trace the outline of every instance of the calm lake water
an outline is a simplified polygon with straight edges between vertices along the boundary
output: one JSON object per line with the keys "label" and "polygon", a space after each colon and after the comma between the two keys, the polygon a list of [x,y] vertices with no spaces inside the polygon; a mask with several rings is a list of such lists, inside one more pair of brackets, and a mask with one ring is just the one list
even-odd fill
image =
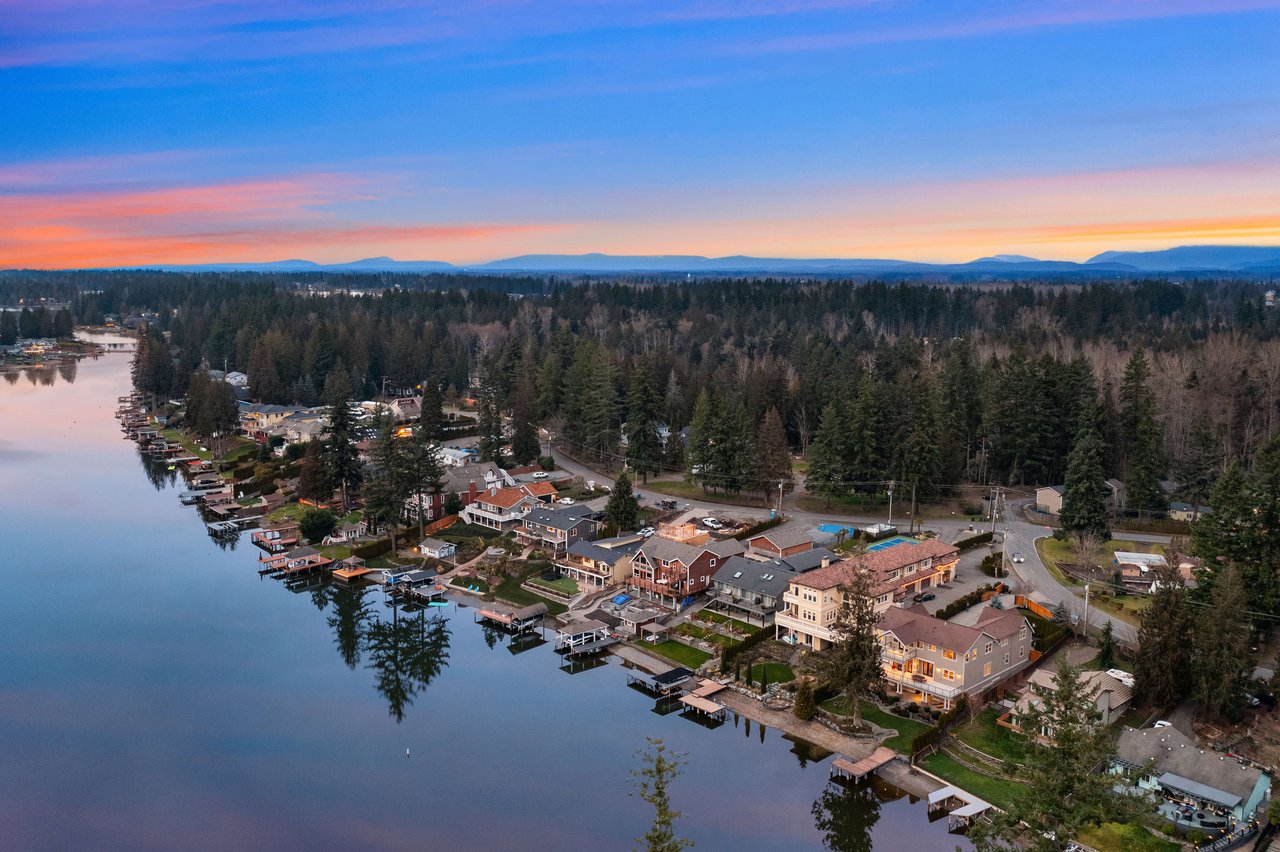
{"label": "calm lake water", "polygon": [[245,538],[235,549],[220,548],[157,470],[148,470],[113,418],[116,397],[128,391],[128,355],[111,355],[58,371],[0,376],[0,847],[7,849],[626,849],[648,827],[649,807],[629,794],[634,755],[651,735],[688,754],[688,767],[673,788],[681,832],[704,850],[950,850],[963,843],[898,791],[882,786],[845,790],[827,784],[829,758],[742,719],[709,730],[677,714],[659,715],[652,700],[628,687],[617,660],[570,675],[547,644],[518,654],[473,623],[473,610],[453,606],[430,615],[395,613],[372,589],[362,595],[330,587],[295,591],[256,574],[256,551]]}

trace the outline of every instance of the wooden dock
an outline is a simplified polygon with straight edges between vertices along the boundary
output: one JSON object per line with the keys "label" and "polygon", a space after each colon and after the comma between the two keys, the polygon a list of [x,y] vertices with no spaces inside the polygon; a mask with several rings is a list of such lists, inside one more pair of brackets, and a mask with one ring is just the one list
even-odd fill
{"label": "wooden dock", "polygon": [[838,755],[832,762],[830,771],[831,777],[845,780],[860,781],[897,757],[897,753],[886,747],[880,746],[870,755],[855,762],[843,755]]}

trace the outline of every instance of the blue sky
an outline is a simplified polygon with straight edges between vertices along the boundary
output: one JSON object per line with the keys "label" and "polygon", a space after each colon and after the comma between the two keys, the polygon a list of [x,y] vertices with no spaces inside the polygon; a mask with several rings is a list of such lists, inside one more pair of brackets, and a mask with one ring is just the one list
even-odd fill
{"label": "blue sky", "polygon": [[334,262],[372,255],[471,262],[527,252],[695,253],[964,260],[999,251],[1079,260],[1109,248],[1154,248],[1189,243],[1280,243],[1280,57],[1274,49],[1280,2],[1179,0],[936,3],[905,0],[748,0],[744,2],[349,2],[0,0],[0,93],[10,118],[0,138],[0,267],[311,258]]}

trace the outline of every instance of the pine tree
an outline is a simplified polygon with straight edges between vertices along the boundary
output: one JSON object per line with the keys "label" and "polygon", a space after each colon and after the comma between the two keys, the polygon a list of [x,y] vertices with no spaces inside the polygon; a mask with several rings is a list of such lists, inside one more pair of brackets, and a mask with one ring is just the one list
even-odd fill
{"label": "pine tree", "polygon": [[691,422],[689,428],[689,438],[685,453],[688,475],[705,488],[709,480],[714,481],[715,470],[712,452],[714,423],[710,392],[704,387],[700,391],[695,403]]}
{"label": "pine tree", "polygon": [[396,552],[396,528],[404,518],[406,502],[411,492],[402,440],[396,437],[395,429],[390,417],[383,415],[376,426],[378,434],[371,451],[372,473],[364,489],[365,513],[379,525],[385,524],[388,528],[392,544],[392,555]]}
{"label": "pine tree", "polygon": [[1060,519],[1062,529],[1067,532],[1089,535],[1105,542],[1111,538],[1108,516],[1108,492],[1102,467],[1103,446],[1092,423],[1087,423],[1078,434],[1068,459]]}
{"label": "pine tree", "polygon": [[635,794],[655,808],[654,820],[649,830],[636,840],[648,852],[676,852],[694,845],[691,841],[676,837],[673,824],[683,815],[670,807],[670,786],[681,773],[685,755],[670,751],[662,740],[648,737],[649,748],[637,755],[642,761],[642,768],[632,771],[633,782],[637,788]]}
{"label": "pine tree", "polygon": [[1162,470],[1160,440],[1161,432],[1156,417],[1156,402],[1149,386],[1150,370],[1144,351],[1140,348],[1135,350],[1126,367],[1121,389],[1121,418],[1124,430],[1125,468],[1125,505],[1127,509],[1159,512],[1167,508],[1167,501],[1160,483]]}
{"label": "pine tree", "polygon": [[906,485],[914,489],[917,500],[928,501],[938,496],[943,465],[942,448],[942,415],[934,382],[926,373],[918,381],[911,425],[901,446],[901,462],[900,475]]}
{"label": "pine tree", "polygon": [[8,346],[14,344],[18,338],[18,325],[13,311],[5,311],[0,311],[0,345]]}
{"label": "pine tree", "polygon": [[1208,607],[1201,610],[1197,619],[1195,638],[1193,696],[1201,715],[1216,721],[1238,722],[1241,716],[1246,677],[1252,665],[1249,652],[1251,627],[1246,612],[1247,603],[1240,575],[1234,566],[1227,565],[1215,579]]}
{"label": "pine tree", "polygon": [[1185,590],[1174,572],[1167,570],[1160,572],[1150,607],[1143,612],[1138,632],[1138,650],[1135,662],[1135,693],[1141,702],[1159,707],[1174,705],[1186,695],[1191,684],[1191,656],[1188,638],[1192,634],[1193,622]]}
{"label": "pine tree", "polygon": [[504,441],[500,403],[500,389],[496,373],[497,368],[495,360],[490,356],[481,371],[480,385],[477,390],[478,404],[478,447],[480,460],[502,464]]}
{"label": "pine tree", "polygon": [[639,525],[639,506],[634,494],[634,487],[628,474],[625,470],[618,474],[604,510],[604,521],[618,532],[636,529]]}
{"label": "pine tree", "polygon": [[617,458],[620,440],[620,425],[616,371],[612,355],[602,348],[597,354],[588,387],[584,389],[581,410],[582,441],[590,457],[608,466]]}
{"label": "pine tree", "polygon": [[847,448],[845,478],[853,481],[869,483],[883,479],[881,447],[879,424],[879,405],[876,382],[870,375],[865,375],[859,383],[858,392],[848,415]]}
{"label": "pine tree", "polygon": [[512,434],[511,449],[513,461],[519,465],[526,465],[537,459],[541,451],[541,443],[538,437],[537,427],[533,420],[535,416],[535,390],[530,376],[529,381],[522,381],[517,388],[514,407],[512,413]]}
{"label": "pine tree", "polygon": [[809,466],[805,479],[805,491],[821,494],[829,507],[832,498],[847,491],[846,485],[848,457],[847,434],[843,417],[838,407],[833,403],[827,405],[823,411],[816,435],[811,445],[808,458]]}
{"label": "pine tree", "polygon": [[794,487],[791,457],[780,415],[775,407],[770,407],[756,429],[752,449],[752,465],[751,478],[754,485],[766,498],[778,493],[780,487],[784,493],[789,493]]}
{"label": "pine tree", "polygon": [[657,427],[658,413],[658,403],[651,370],[647,361],[642,361],[634,373],[629,391],[626,429],[627,443],[627,462],[640,478],[641,482],[647,482],[648,475],[660,472],[662,449]]}
{"label": "pine tree", "polygon": [[421,432],[422,437],[427,440],[438,442],[442,440],[447,423],[443,408],[444,402],[438,377],[433,376],[422,382],[422,393],[419,418],[416,431]]}
{"label": "pine tree", "polygon": [[316,503],[327,502],[333,495],[333,490],[326,466],[323,445],[320,441],[309,441],[306,446],[302,460],[297,489],[298,497]]}
{"label": "pine tree", "polygon": [[801,721],[808,721],[813,719],[817,711],[813,683],[807,678],[801,678],[797,686],[793,711],[794,716]]}
{"label": "pine tree", "polygon": [[1112,620],[1106,620],[1100,638],[1097,658],[1100,669],[1106,670],[1114,667],[1116,660],[1116,651]]}
{"label": "pine tree", "polygon": [[[1191,548],[1194,554],[1203,559],[1203,567],[1197,578],[1197,599],[1207,599],[1211,590],[1216,572],[1221,565],[1234,564],[1238,567],[1250,565],[1257,555],[1254,551],[1257,545],[1254,534],[1255,505],[1249,492],[1246,474],[1239,464],[1233,460],[1216,482],[1209,497],[1210,512],[1193,524],[1191,532]],[[1262,595],[1250,595],[1250,607],[1261,605]]]}
{"label": "pine tree", "polygon": [[1186,451],[1175,472],[1178,483],[1177,494],[1180,499],[1190,503],[1193,507],[1193,521],[1199,520],[1199,507],[1207,503],[1220,470],[1221,460],[1221,444],[1207,415],[1202,412],[1193,423],[1189,433]]}
{"label": "pine tree", "polygon": [[324,394],[328,407],[327,422],[323,433],[326,465],[330,488],[341,490],[343,509],[350,509],[352,492],[359,487],[363,477],[363,473],[356,445],[357,422],[355,410],[350,401],[350,385],[344,368],[338,365],[329,375]]}
{"label": "pine tree", "polygon": [[864,569],[856,561],[850,582],[842,588],[843,602],[836,622],[831,629],[836,642],[826,653],[823,663],[828,679],[845,694],[853,711],[855,725],[861,725],[861,701],[881,688],[883,681],[881,647],[875,628],[879,615],[875,612],[870,572]]}

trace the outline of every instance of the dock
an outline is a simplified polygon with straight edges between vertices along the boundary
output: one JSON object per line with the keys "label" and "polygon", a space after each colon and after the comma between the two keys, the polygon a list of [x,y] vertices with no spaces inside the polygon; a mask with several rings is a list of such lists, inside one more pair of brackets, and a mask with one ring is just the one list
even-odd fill
{"label": "dock", "polygon": [[548,611],[547,606],[543,603],[537,603],[508,613],[503,613],[496,610],[487,608],[479,610],[476,614],[476,622],[484,621],[503,628],[518,635],[531,630],[542,623]]}
{"label": "dock", "polygon": [[629,673],[627,677],[628,684],[637,686],[655,695],[666,696],[682,691],[684,684],[695,674],[692,670],[682,667],[677,667],[659,674],[650,674],[639,670]]}
{"label": "dock", "polygon": [[928,809],[931,813],[937,810],[947,810],[948,822],[948,830],[953,831],[967,827],[973,820],[994,806],[961,789],[953,786],[947,786],[928,795]]}
{"label": "dock", "polygon": [[830,771],[832,778],[838,778],[844,780],[861,781],[897,757],[897,753],[886,747],[880,746],[870,755],[855,762],[843,755],[838,755],[832,762]]}
{"label": "dock", "polygon": [[612,635],[610,628],[601,622],[585,619],[572,622],[556,631],[555,650],[569,658],[592,655],[600,652],[618,643],[618,639]]}
{"label": "dock", "polygon": [[220,533],[245,530],[249,528],[264,517],[262,514],[248,517],[236,518],[210,522],[205,525],[211,531]]}
{"label": "dock", "polygon": [[728,709],[714,700],[690,693],[681,697],[680,702],[687,709],[712,720],[723,721]]}

